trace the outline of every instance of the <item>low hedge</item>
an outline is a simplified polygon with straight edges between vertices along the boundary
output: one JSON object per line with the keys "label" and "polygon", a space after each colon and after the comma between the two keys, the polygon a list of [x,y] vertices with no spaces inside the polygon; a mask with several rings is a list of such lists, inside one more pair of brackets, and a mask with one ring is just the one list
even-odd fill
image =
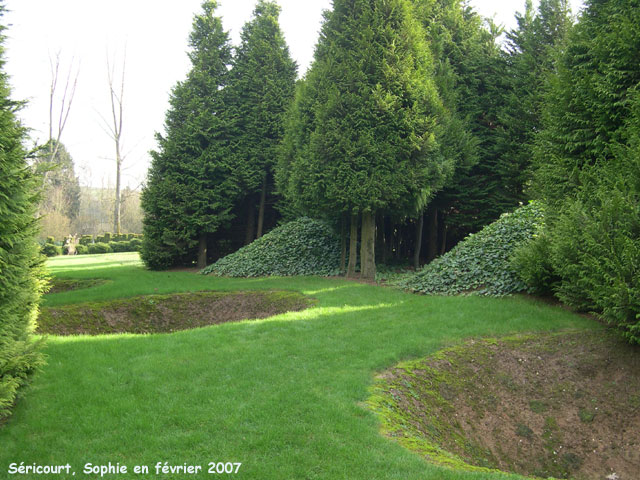
{"label": "low hedge", "polygon": [[302,217],[277,228],[234,253],[226,256],[204,269],[200,273],[220,276],[241,277],[274,276],[316,275],[326,276],[339,274],[340,250],[340,239],[329,225],[323,222],[306,217]]}

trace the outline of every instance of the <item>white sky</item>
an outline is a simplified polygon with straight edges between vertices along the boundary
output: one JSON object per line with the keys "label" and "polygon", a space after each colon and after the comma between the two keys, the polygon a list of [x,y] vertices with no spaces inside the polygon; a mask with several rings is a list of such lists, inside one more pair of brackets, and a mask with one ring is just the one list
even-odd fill
{"label": "white sky", "polygon": [[[101,117],[109,118],[110,108],[107,78],[107,51],[113,64],[120,68],[126,46],[126,76],[125,81],[123,143],[126,156],[123,184],[135,187],[145,180],[149,159],[148,151],[155,148],[154,132],[162,130],[170,90],[177,81],[184,79],[190,65],[186,55],[188,38],[194,14],[200,12],[201,0],[5,0],[8,11],[2,23],[10,25],[6,44],[7,70],[13,86],[13,99],[28,99],[28,105],[21,113],[24,124],[31,129],[31,137],[43,144],[48,138],[49,89],[51,80],[50,59],[60,52],[61,74],[65,75],[73,61],[74,68],[79,69],[78,85],[69,119],[61,139],[73,157],[82,183],[96,186],[113,184],[115,175],[114,149],[113,142],[105,132]],[[331,8],[331,0],[279,0],[282,10],[280,21],[292,55],[299,65],[299,75],[306,71],[312,59],[314,47],[320,27],[322,10]],[[220,0],[218,13],[223,19],[223,27],[231,32],[232,42],[237,46],[242,26],[251,16],[256,0]],[[481,15],[492,17],[508,29],[515,26],[514,13],[524,9],[524,0],[469,0]],[[582,0],[572,0],[575,14]]]}

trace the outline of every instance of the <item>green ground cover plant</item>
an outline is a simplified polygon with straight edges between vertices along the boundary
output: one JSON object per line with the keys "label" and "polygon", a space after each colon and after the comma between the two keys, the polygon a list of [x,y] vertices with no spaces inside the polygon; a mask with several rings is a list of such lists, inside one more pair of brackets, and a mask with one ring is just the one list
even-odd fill
{"label": "green ground cover plant", "polygon": [[230,323],[169,334],[48,337],[46,350],[48,365],[40,372],[6,424],[0,428],[0,470],[4,473],[12,462],[69,463],[77,472],[76,476],[57,475],[58,480],[97,478],[82,474],[84,464],[151,465],[150,474],[105,476],[113,480],[208,478],[212,475],[155,475],[153,468],[157,462],[206,465],[219,461],[242,462],[237,479],[315,479],[492,480],[522,477],[490,473],[463,472],[435,466],[380,435],[379,419],[364,405],[376,374],[400,361],[420,357],[476,336],[499,336],[519,332],[601,328],[595,322],[526,298],[457,297],[412,295],[402,291],[333,278],[310,277],[241,279],[199,275],[182,271],[151,272],[143,268],[136,253],[58,257],[48,261],[49,271],[56,277],[79,279],[101,278],[109,281],[89,288],[45,296],[44,308],[153,294],[204,291],[292,290],[314,298],[318,303],[303,311],[285,313],[261,320]]}
{"label": "green ground cover plant", "polygon": [[465,293],[499,296],[524,291],[527,287],[513,267],[511,259],[516,249],[532,238],[543,226],[543,210],[539,204],[533,202],[517,209],[512,213],[504,214],[496,221],[475,234],[470,235],[449,252],[433,261],[417,272],[408,274],[392,282],[399,287],[414,292],[429,294],[455,295]]}
{"label": "green ground cover plant", "polygon": [[234,253],[223,258],[203,270],[202,274],[236,277],[315,275],[339,275],[340,249],[340,240],[331,227],[323,222],[303,217],[277,228]]}

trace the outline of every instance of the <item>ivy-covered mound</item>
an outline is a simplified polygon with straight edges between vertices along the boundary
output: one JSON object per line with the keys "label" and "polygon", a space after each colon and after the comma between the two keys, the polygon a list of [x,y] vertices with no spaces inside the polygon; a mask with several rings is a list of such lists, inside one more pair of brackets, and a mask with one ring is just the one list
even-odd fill
{"label": "ivy-covered mound", "polygon": [[331,227],[323,222],[303,217],[277,228],[234,253],[223,258],[202,270],[202,274],[213,274],[219,276],[242,277],[273,276],[319,275],[325,276],[339,274],[340,248],[340,240]]}
{"label": "ivy-covered mound", "polygon": [[515,249],[534,236],[543,225],[543,210],[539,204],[533,202],[528,205],[518,208],[512,213],[503,214],[499,219],[475,234],[471,234],[446,254],[436,259],[419,271],[401,278],[393,283],[398,287],[412,291],[428,294],[441,294],[452,295],[464,293],[470,293],[482,295],[503,295],[526,290],[526,286],[511,265],[511,257]]}

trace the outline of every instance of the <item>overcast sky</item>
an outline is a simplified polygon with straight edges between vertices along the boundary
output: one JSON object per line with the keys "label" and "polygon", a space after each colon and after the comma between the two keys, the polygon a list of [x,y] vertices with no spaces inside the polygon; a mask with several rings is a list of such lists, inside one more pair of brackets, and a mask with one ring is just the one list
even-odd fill
{"label": "overcast sky", "polygon": [[[24,124],[31,129],[31,137],[43,144],[48,138],[49,89],[51,80],[50,59],[60,53],[61,73],[66,74],[70,66],[79,71],[77,88],[70,115],[61,140],[70,152],[76,164],[76,172],[82,183],[96,186],[114,184],[115,170],[113,142],[105,131],[103,118],[109,118],[110,110],[107,76],[107,54],[117,67],[121,67],[126,47],[123,142],[126,155],[123,184],[135,187],[145,180],[149,159],[148,151],[155,148],[154,132],[162,130],[170,90],[177,81],[184,79],[189,67],[186,51],[193,15],[200,11],[200,0],[6,0],[7,13],[3,23],[9,23],[6,69],[11,78],[14,98],[28,100],[28,105],[21,113]],[[280,21],[293,58],[298,62],[300,76],[309,67],[321,22],[322,11],[331,7],[331,0],[279,0],[282,10]],[[242,26],[251,15],[256,0],[220,0],[218,13],[223,19],[224,28],[230,31],[233,43],[237,45]],[[514,27],[514,12],[523,10],[524,0],[470,0],[480,15],[492,17],[508,29]],[[581,0],[571,0],[575,13],[581,4]]]}

